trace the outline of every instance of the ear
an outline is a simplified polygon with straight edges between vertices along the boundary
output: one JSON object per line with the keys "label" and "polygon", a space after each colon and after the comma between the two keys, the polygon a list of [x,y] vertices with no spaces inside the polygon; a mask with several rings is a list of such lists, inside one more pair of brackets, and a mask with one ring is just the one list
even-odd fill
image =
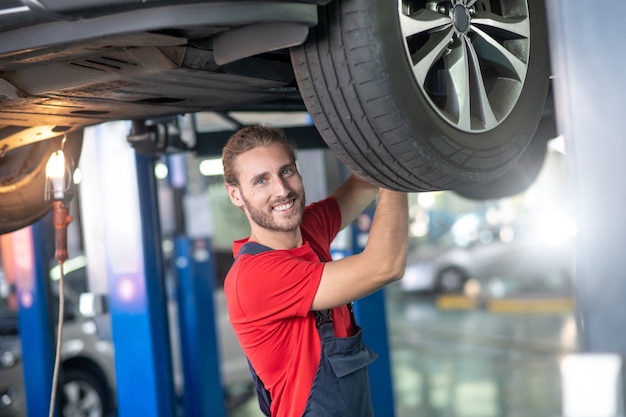
{"label": "ear", "polygon": [[237,207],[241,208],[244,206],[244,202],[242,198],[241,197],[241,192],[238,186],[234,186],[232,185],[226,184],[226,189],[232,204],[236,206]]}

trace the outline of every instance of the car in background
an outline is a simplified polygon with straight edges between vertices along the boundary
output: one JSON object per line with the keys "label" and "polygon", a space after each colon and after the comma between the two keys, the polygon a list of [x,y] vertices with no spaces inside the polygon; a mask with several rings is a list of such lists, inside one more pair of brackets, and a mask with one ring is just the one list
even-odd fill
{"label": "car in background", "polygon": [[558,215],[542,216],[526,215],[509,222],[490,223],[486,218],[475,213],[471,213],[462,216],[455,222],[450,230],[434,243],[420,247],[409,256],[405,273],[399,285],[404,292],[433,292],[439,294],[458,294],[479,295],[487,297],[504,297],[532,291],[570,293],[573,268],[572,238],[576,230],[566,216]]}
{"label": "car in background", "polygon": [[[65,309],[63,335],[61,350],[62,357],[57,402],[61,417],[76,417],[88,415],[107,416],[114,411],[116,403],[114,385],[115,376],[113,344],[99,336],[98,327],[93,319],[82,314],[78,308],[78,296],[69,287],[65,287]],[[0,273],[0,417],[21,417],[27,415],[22,364],[15,288],[4,279],[4,275]],[[58,286],[52,285],[53,293],[57,290],[55,298],[58,302]]]}
{"label": "car in background", "polygon": [[[242,349],[230,324],[223,287],[216,286],[214,293],[215,326],[220,355],[219,364],[221,373],[220,378],[229,402],[234,404],[254,394],[254,387],[247,361]],[[181,349],[175,279],[171,270],[166,267],[166,287],[170,336],[172,352],[172,364],[175,389],[179,396],[183,394],[183,383]],[[72,283],[73,287],[87,291],[87,259],[85,255],[79,254],[72,257],[65,261],[64,268],[66,282]],[[98,314],[94,319],[98,325],[98,331],[101,339],[105,340],[113,347],[111,316],[105,311]],[[50,272],[53,280],[58,279],[60,274],[59,267],[55,265]],[[84,292],[85,299],[95,299],[91,293]],[[115,391],[115,381],[111,380],[111,387]],[[87,310],[93,311],[89,303]]]}
{"label": "car in background", "polygon": [[[544,0],[436,1],[410,0],[220,0],[4,0],[0,5],[0,233],[7,233],[33,223],[49,211],[51,202],[43,202],[46,160],[64,144],[66,158],[78,164],[84,127],[116,120],[134,120],[128,140],[138,151],[159,154],[177,151],[195,151],[209,143],[217,154],[231,131],[213,135],[182,135],[182,116],[211,111],[241,127],[234,112],[308,111],[315,126],[287,133],[296,143],[307,134],[321,139],[347,166],[371,182],[392,189],[406,191],[463,190],[463,195],[487,198],[520,191],[528,181],[513,189],[510,184],[522,178],[533,178],[545,156],[546,138],[554,134],[554,129],[536,136],[537,127],[543,119],[554,120],[549,98],[550,72],[549,47]],[[526,175],[505,175],[516,166]]]}
{"label": "car in background", "polygon": [[9,287],[5,280],[2,272],[0,270],[0,417],[18,417],[25,416],[25,404],[23,392],[23,375],[21,363],[21,351],[19,345],[19,337],[17,316],[9,307],[8,293]]}

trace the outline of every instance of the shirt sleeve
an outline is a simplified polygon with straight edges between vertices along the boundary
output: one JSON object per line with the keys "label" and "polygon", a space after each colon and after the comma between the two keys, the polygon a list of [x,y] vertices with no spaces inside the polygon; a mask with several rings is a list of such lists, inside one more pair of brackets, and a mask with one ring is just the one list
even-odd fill
{"label": "shirt sleeve", "polygon": [[340,231],[341,223],[341,212],[338,204],[335,198],[331,196],[325,199],[307,206],[301,227],[304,239],[311,244],[314,251],[324,257],[326,261],[330,261],[330,245]]}
{"label": "shirt sleeve", "polygon": [[277,251],[273,251],[254,255],[245,255],[239,260],[240,264],[238,273],[236,293],[241,312],[246,322],[264,321],[306,316],[309,311],[321,279],[324,264],[317,260],[307,260]]}

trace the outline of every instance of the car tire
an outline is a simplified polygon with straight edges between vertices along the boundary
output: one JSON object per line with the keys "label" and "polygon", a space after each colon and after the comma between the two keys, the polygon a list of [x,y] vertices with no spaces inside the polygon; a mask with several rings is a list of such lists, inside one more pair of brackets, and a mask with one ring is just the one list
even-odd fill
{"label": "car tire", "polygon": [[[400,191],[450,190],[493,180],[511,168],[528,146],[542,114],[549,83],[549,60],[544,4],[542,0],[497,1],[499,10],[489,9],[491,2],[479,1],[467,33],[452,38],[448,46],[435,47],[433,43],[450,35],[440,26],[429,33],[412,30],[409,24],[438,18],[445,23],[452,22],[452,2],[438,2],[451,7],[440,12],[427,8],[430,3],[407,0],[341,0],[320,8],[319,23],[310,33],[306,43],[291,50],[294,72],[305,104],[321,136],[342,161],[354,171],[375,184]],[[500,22],[513,23],[517,17],[506,18],[514,9],[507,6],[519,7],[524,34],[515,40],[512,32],[499,30]],[[467,70],[461,77],[455,68],[465,60],[476,65],[474,71]],[[422,72],[413,72],[409,59],[417,63],[429,63]],[[456,94],[451,89],[466,80],[465,94]],[[428,52],[440,51],[443,58],[428,60]],[[465,103],[458,97],[471,96]],[[408,15],[424,19],[408,19]]]}
{"label": "car tire", "polygon": [[69,369],[65,371],[60,391],[59,404],[60,415],[64,417],[105,417],[110,410],[109,401],[105,385],[101,380],[91,373],[78,369]]}
{"label": "car tire", "polygon": [[459,268],[454,267],[450,267],[443,270],[437,275],[436,286],[436,292],[439,294],[457,294],[462,292],[468,279],[467,274]]}
{"label": "car tire", "polygon": [[465,198],[480,201],[486,200],[507,198],[526,191],[535,181],[541,172],[547,153],[547,149],[548,141],[556,136],[556,129],[553,116],[542,119],[536,133],[531,142],[521,157],[509,171],[492,181],[482,184],[478,184],[467,187],[453,190],[455,193]]}
{"label": "car tire", "polygon": [[[63,136],[37,142],[13,149],[0,157],[0,234],[8,233],[22,228],[40,219],[50,211],[53,202],[45,200],[46,176],[46,166],[50,155],[61,147]],[[68,133],[66,142],[63,147],[66,158],[77,164],[82,146],[82,130]]]}

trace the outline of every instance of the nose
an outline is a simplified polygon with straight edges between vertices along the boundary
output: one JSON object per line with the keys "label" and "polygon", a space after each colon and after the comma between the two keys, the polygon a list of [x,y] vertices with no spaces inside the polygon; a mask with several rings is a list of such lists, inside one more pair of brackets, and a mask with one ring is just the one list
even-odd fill
{"label": "nose", "polygon": [[286,178],[279,176],[278,176],[274,182],[273,180],[273,190],[272,188],[273,195],[281,197],[288,195],[290,193],[291,189],[288,182]]}

